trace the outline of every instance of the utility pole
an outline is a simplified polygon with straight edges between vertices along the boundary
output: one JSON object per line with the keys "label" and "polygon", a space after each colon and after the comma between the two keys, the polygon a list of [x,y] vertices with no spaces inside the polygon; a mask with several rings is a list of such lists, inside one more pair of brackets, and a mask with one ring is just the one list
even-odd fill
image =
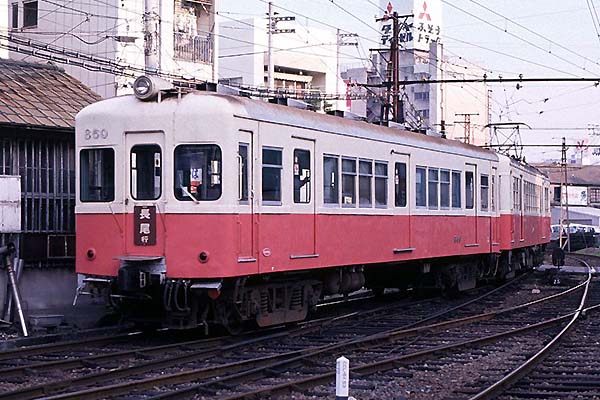
{"label": "utility pole", "polygon": [[267,26],[268,38],[267,71],[267,77],[268,87],[271,91],[275,87],[274,82],[274,70],[273,47],[272,42],[274,34],[283,33],[295,33],[295,29],[276,29],[277,22],[286,21],[295,21],[295,17],[292,16],[288,17],[276,17],[277,12],[273,13],[273,3],[269,1],[268,6],[268,22]]}
{"label": "utility pole", "polygon": [[336,64],[336,72],[337,76],[336,83],[336,94],[339,95],[340,93],[339,83],[341,75],[340,64],[340,55],[341,47],[346,46],[353,46],[357,47],[359,43],[355,41],[349,42],[344,42],[344,39],[349,38],[355,38],[359,35],[355,33],[341,33],[338,27],[337,32]]}
{"label": "utility pole", "polygon": [[[567,251],[571,252],[570,231],[568,200],[568,195],[567,191],[568,185],[568,175],[567,152],[566,140],[563,136],[562,140],[561,159],[561,213],[560,222],[559,245],[562,250],[565,245],[567,245]],[[566,223],[566,235],[567,233],[566,243],[563,244],[563,228]]]}
{"label": "utility pole", "polygon": [[464,137],[459,139],[463,139],[464,143],[470,144],[471,142],[471,116],[477,116],[480,114],[478,113],[455,113],[455,116],[459,117],[460,116],[464,117],[464,121],[453,121],[456,123],[463,124],[464,128]]}
{"label": "utility pole", "polygon": [[391,107],[393,122],[402,123],[404,119],[401,104],[399,73],[399,33],[400,29],[399,18],[404,18],[406,24],[406,19],[413,16],[413,14],[401,15],[394,11],[391,15],[386,15],[381,18],[377,18],[375,22],[386,21],[392,18],[392,37],[389,39],[390,43],[390,48],[385,50],[390,52],[390,58],[386,75],[387,82],[384,84],[387,88],[386,95],[386,103],[383,108],[382,122],[387,122],[389,119],[389,112]]}
{"label": "utility pole", "polygon": [[158,74],[160,67],[160,0],[145,0],[144,4],[145,8],[143,17],[144,23],[144,43],[145,65],[146,73],[154,75]]}

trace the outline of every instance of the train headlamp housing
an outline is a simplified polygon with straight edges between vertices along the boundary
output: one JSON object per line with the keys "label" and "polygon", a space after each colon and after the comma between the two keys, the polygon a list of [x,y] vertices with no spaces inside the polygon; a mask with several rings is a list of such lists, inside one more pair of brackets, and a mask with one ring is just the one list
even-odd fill
{"label": "train headlamp housing", "polygon": [[150,76],[144,75],[139,77],[134,81],[133,85],[133,89],[135,96],[139,99],[143,101],[147,101],[152,99],[156,97],[160,91],[166,91],[171,90],[174,88],[172,83],[161,78],[154,76]]}

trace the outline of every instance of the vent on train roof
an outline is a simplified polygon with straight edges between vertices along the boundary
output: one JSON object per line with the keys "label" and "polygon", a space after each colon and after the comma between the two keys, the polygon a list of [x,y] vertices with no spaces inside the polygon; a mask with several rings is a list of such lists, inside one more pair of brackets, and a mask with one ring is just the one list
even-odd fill
{"label": "vent on train roof", "polygon": [[269,98],[269,103],[282,105],[295,108],[313,111],[316,111],[316,107],[313,105],[300,100],[288,98],[279,97],[277,98]]}
{"label": "vent on train roof", "polygon": [[347,119],[358,121],[367,121],[367,118],[351,112],[340,110],[332,110],[325,112],[329,115],[331,115]]}

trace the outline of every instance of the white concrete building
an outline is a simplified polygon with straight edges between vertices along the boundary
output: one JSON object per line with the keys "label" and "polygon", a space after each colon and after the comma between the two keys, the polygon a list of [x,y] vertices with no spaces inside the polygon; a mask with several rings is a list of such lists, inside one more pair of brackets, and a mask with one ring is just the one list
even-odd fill
{"label": "white concrete building", "polygon": [[[145,0],[105,0],[101,1],[79,0],[58,3],[50,0],[7,0],[9,34],[14,37],[30,39],[55,46],[51,53],[60,54],[62,49],[72,52],[71,59],[77,52],[88,55],[93,55],[116,64],[143,68],[145,64],[144,20]],[[160,22],[158,26],[160,48],[159,67],[162,72],[192,77],[202,80],[216,81],[216,58],[217,49],[214,12],[216,0],[161,0],[160,5]],[[134,78],[93,71],[84,68],[61,64],[65,70],[104,97],[130,92],[130,85]],[[31,60],[35,58],[11,50],[10,58]],[[142,72],[136,70],[131,72],[139,76]],[[90,65],[98,64],[90,61]]]}
{"label": "white concrete building", "polygon": [[[337,40],[336,33],[318,29],[307,29],[290,20],[277,23],[277,29],[295,29],[295,33],[279,33],[273,35],[273,51],[275,88],[284,88],[290,90],[306,89],[323,93],[334,94],[338,84],[341,91],[345,91],[345,86],[341,78],[336,85],[337,60],[336,62]],[[219,42],[219,81],[227,83],[257,87],[267,87],[268,43],[267,18],[256,18],[239,21],[222,20],[219,24],[220,35]],[[345,102],[340,102],[340,106],[344,106]]]}

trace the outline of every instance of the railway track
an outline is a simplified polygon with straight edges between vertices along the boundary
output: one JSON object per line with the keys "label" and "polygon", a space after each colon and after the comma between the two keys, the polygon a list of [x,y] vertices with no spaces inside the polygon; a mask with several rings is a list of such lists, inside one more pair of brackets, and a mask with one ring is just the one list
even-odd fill
{"label": "railway track", "polygon": [[[0,395],[3,399],[54,398],[101,398],[125,396],[129,398],[172,398],[193,397],[247,398],[254,396],[283,395],[291,391],[301,391],[308,395],[331,395],[332,363],[341,353],[353,360],[353,375],[367,378],[376,372],[391,371],[424,359],[437,359],[448,352],[496,343],[505,335],[515,336],[546,329],[555,329],[572,314],[556,317],[554,302],[567,310],[577,306],[576,294],[582,289],[576,281],[570,281],[572,288],[543,287],[543,294],[532,294],[530,289],[544,286],[539,277],[532,275],[480,297],[466,301],[433,300],[414,302],[404,300],[336,317],[330,317],[253,337],[229,338],[226,343],[181,344],[167,348],[144,348],[135,352],[107,354],[95,359],[80,357],[39,363],[34,365],[8,367],[0,371],[0,379],[16,378]],[[529,302],[515,307],[516,298],[506,294],[520,292]],[[33,374],[37,377],[36,382],[16,383]],[[326,382],[328,387],[318,387]],[[509,329],[518,325],[521,329]]]}

